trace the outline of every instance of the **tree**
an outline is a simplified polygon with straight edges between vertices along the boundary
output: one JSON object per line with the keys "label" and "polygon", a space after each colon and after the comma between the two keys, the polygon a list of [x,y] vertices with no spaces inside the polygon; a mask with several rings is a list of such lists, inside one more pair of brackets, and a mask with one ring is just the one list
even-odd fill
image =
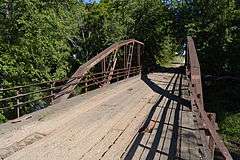
{"label": "tree", "polygon": [[181,17],[181,21],[176,21],[176,26],[179,26],[176,33],[177,37],[185,37],[186,35],[190,35],[194,37],[198,52],[203,71],[207,74],[223,75],[226,74],[237,75],[239,74],[240,66],[239,62],[240,58],[240,54],[238,53],[239,47],[239,40],[240,36],[239,31],[239,9],[237,6],[237,1],[233,0],[196,0],[185,6],[179,9],[177,9]]}
{"label": "tree", "polygon": [[[62,1],[58,1],[52,0],[48,1],[42,0],[18,0],[12,1],[11,8],[6,12],[2,10],[0,19],[1,23],[0,44],[0,72],[5,74],[6,76],[2,85],[8,86],[19,85],[53,79],[63,78],[67,74],[69,67],[68,60],[71,50],[68,40],[73,36],[78,25],[77,17],[80,16],[81,4],[74,0]],[[1,6],[6,4],[1,1]]]}
{"label": "tree", "polygon": [[157,64],[155,63],[162,64],[168,62],[173,56],[176,50],[176,44],[173,32],[172,33],[173,27],[173,15],[168,9],[161,1],[157,0],[149,0],[145,1],[141,0],[132,0],[130,1],[123,0],[119,1],[114,1],[114,6],[117,6],[118,10],[124,19],[121,21],[124,22],[127,29],[127,37],[136,39],[140,41],[144,42],[145,46],[144,61],[145,65],[152,64]]}

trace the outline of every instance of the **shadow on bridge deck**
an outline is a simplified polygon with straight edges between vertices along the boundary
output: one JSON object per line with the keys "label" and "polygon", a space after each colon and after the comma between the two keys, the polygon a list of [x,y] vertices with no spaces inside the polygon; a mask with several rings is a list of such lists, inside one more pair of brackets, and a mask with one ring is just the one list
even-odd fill
{"label": "shadow on bridge deck", "polygon": [[[154,80],[145,75],[141,78],[153,91],[159,94],[159,98],[152,107],[143,124],[138,133],[133,140],[129,146],[127,152],[123,155],[124,160],[139,159],[145,159],[149,160],[158,159],[200,159],[201,157],[199,152],[197,148],[195,129],[194,125],[191,125],[182,123],[183,117],[183,112],[189,112],[191,115],[190,109],[191,105],[186,93],[187,87],[183,67],[177,68],[159,68],[157,72],[168,73],[174,73],[171,79],[168,83],[165,89],[160,87]],[[191,144],[187,142],[181,142],[184,140],[190,141],[193,140]],[[187,148],[184,152],[183,147]],[[185,129],[185,133],[181,132]],[[183,93],[184,89],[186,91]]]}

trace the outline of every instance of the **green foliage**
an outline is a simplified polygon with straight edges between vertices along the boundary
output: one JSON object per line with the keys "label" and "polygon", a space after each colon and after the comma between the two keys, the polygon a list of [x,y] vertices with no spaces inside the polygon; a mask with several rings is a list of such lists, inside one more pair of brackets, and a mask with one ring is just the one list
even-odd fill
{"label": "green foliage", "polygon": [[[15,1],[9,1],[9,7],[8,11],[2,10],[3,14],[0,18],[1,23],[0,44],[0,72],[5,74],[5,78],[3,84],[4,86],[9,85],[20,85],[33,82],[34,81],[40,81],[64,77],[67,73],[69,64],[67,63],[71,50],[67,39],[73,36],[78,25],[77,20],[77,16],[79,16],[79,5],[78,8],[76,2],[70,0],[66,2],[56,1],[52,0],[47,2],[43,0],[17,0]],[[7,5],[1,0],[2,7]]]}
{"label": "green foliage", "polygon": [[226,143],[229,150],[230,150],[231,154],[233,157],[233,159],[238,159],[240,156],[239,152],[240,150],[239,146],[238,145],[240,142],[240,113],[236,113],[238,114],[230,114],[226,115],[226,118],[222,119],[221,118],[220,125],[220,133],[221,133],[223,138]]}
{"label": "green foliage", "polygon": [[[173,54],[176,50],[174,33],[173,20],[174,16],[162,2],[158,0],[154,0],[142,1],[133,0],[129,5],[131,5],[132,11],[132,16],[131,16],[135,23],[130,24],[129,27],[130,36],[135,38],[145,43],[145,52],[144,56],[145,63],[149,63],[152,64],[155,60],[159,64],[168,62],[171,58]],[[174,47],[171,49],[169,48]]]}
{"label": "green foliage", "polygon": [[3,116],[0,112],[0,124],[3,123],[4,123],[8,120],[4,117],[6,116]]}
{"label": "green foliage", "polygon": [[72,52],[72,56],[70,59],[71,65],[71,69],[70,74],[72,74],[80,65],[88,60],[94,56],[102,50],[114,43],[121,40],[126,39],[126,35],[127,29],[124,23],[124,19],[122,17],[121,13],[115,3],[106,1],[99,4],[94,3],[85,5],[84,9],[84,13],[81,18],[81,21],[74,37],[72,38],[71,43],[73,51]]}
{"label": "green foliage", "polygon": [[161,47],[160,51],[156,54],[155,55],[156,63],[160,65],[166,64],[173,60],[173,59],[175,55],[175,53],[177,49],[177,46],[175,42],[174,44],[174,40],[169,37],[165,37],[163,43],[161,43]]}
{"label": "green foliage", "polygon": [[171,59],[172,55],[176,50],[175,44],[175,40],[173,32],[173,15],[161,1],[157,0],[150,0],[146,1],[138,0],[121,0],[117,1],[105,0],[98,3],[89,4],[85,6],[85,10],[86,14],[84,14],[83,19],[77,34],[73,39],[72,43],[74,50],[72,53],[74,58],[71,59],[73,65],[72,66],[71,73],[75,71],[77,67],[88,59],[92,57],[97,53],[111,44],[117,41],[130,38],[134,38],[145,43],[144,63],[150,63],[159,62],[157,63],[167,62]]}
{"label": "green foliage", "polygon": [[157,0],[150,0],[146,1],[136,0],[122,0],[116,1],[106,0],[99,3],[88,4],[84,4],[75,0],[59,1],[52,0],[48,1],[42,0],[18,0],[14,1],[0,1],[1,10],[0,21],[4,23],[0,24],[1,31],[0,36],[0,71],[4,79],[1,85],[8,86],[13,86],[54,79],[60,79],[67,75],[71,75],[80,65],[111,44],[117,41],[130,38],[134,38],[144,42],[146,51],[144,60],[148,62],[153,62],[155,58],[158,63],[166,62],[171,59],[172,54],[176,48],[174,47],[175,41],[173,34],[173,15],[161,1]]}
{"label": "green foliage", "polygon": [[[82,16],[83,4],[75,0],[59,1],[52,0],[48,1],[42,0],[17,0],[13,1],[8,0],[4,1],[0,1],[0,71],[0,88],[6,88],[14,86],[27,84],[55,79],[61,79],[66,76],[70,69],[69,57],[70,57],[72,50],[71,46],[69,42],[76,33]],[[33,108],[32,104],[31,104],[20,111],[26,113],[34,111],[47,105],[41,102],[43,101],[37,101]],[[4,110],[4,115],[8,118],[15,118],[14,110]],[[44,96],[39,93],[31,96],[26,96],[22,99],[31,100],[35,100],[42,96]],[[16,95],[14,92],[6,92],[0,95],[6,97]],[[27,92],[36,91],[37,87],[31,87]],[[12,101],[7,103],[10,107],[15,104],[15,101]],[[1,103],[1,107],[5,107],[4,103]]]}
{"label": "green foliage", "polygon": [[240,11],[236,1],[234,0],[197,0],[182,7],[183,8],[178,8],[181,20],[176,21],[176,25],[179,26],[176,33],[178,37],[189,35],[194,37],[202,67],[202,69],[205,73],[219,75],[225,74],[238,75],[240,70],[240,64],[239,62],[240,58],[239,49],[240,35],[239,33]]}
{"label": "green foliage", "polygon": [[233,141],[238,142],[240,143],[240,113],[236,113],[238,114],[234,114],[227,116],[226,117],[226,118],[222,120],[220,124],[221,132],[222,133],[226,135],[227,140],[229,140]]}

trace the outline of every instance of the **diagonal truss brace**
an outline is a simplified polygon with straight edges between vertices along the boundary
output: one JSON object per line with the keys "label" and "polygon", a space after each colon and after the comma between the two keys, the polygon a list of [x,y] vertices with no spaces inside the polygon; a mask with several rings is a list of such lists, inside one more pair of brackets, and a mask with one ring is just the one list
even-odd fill
{"label": "diagonal truss brace", "polygon": [[132,58],[134,49],[134,42],[131,46],[130,44],[129,51],[129,52],[127,60],[127,67],[128,71],[127,74],[127,78],[129,78],[130,74],[131,66],[132,62]]}
{"label": "diagonal truss brace", "polygon": [[109,61],[108,70],[110,71],[108,75],[104,81],[103,87],[104,86],[110,83],[113,75],[113,71],[114,72],[117,60],[117,55],[118,49],[114,51],[114,53],[113,58]]}
{"label": "diagonal truss brace", "polygon": [[[134,39],[128,39],[130,40],[126,40],[115,43],[101,52],[91,59],[79,67],[75,73],[71,76],[70,80],[66,83],[64,87],[63,86],[59,92],[55,94],[53,103],[57,103],[61,102],[66,101],[74,89],[83,78],[89,71],[92,68],[97,64],[103,60],[108,56],[114,52],[116,50],[122,47],[126,46],[130,44],[136,43],[142,45],[144,45],[145,44],[141,42]],[[111,77],[108,78],[111,79]]]}

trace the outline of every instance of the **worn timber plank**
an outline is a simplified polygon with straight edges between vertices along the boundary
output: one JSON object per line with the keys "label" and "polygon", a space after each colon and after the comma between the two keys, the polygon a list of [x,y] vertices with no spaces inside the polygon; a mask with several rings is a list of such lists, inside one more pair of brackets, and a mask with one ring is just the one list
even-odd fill
{"label": "worn timber plank", "polygon": [[[197,143],[197,129],[194,120],[193,114],[188,105],[189,101],[186,89],[187,83],[184,75],[177,69],[170,72],[157,73],[153,73],[141,79],[137,77],[115,84],[110,85],[73,98],[66,103],[54,105],[44,110],[33,114],[33,119],[16,124],[7,123],[9,124],[0,125],[0,156],[5,159],[12,159],[27,160],[62,159],[67,160],[82,159],[86,160],[93,159],[126,159],[124,160],[134,159],[200,159],[199,147]],[[18,148],[18,144],[32,135],[45,135],[29,143],[24,143],[25,145]],[[12,149],[9,153],[8,149]]]}

